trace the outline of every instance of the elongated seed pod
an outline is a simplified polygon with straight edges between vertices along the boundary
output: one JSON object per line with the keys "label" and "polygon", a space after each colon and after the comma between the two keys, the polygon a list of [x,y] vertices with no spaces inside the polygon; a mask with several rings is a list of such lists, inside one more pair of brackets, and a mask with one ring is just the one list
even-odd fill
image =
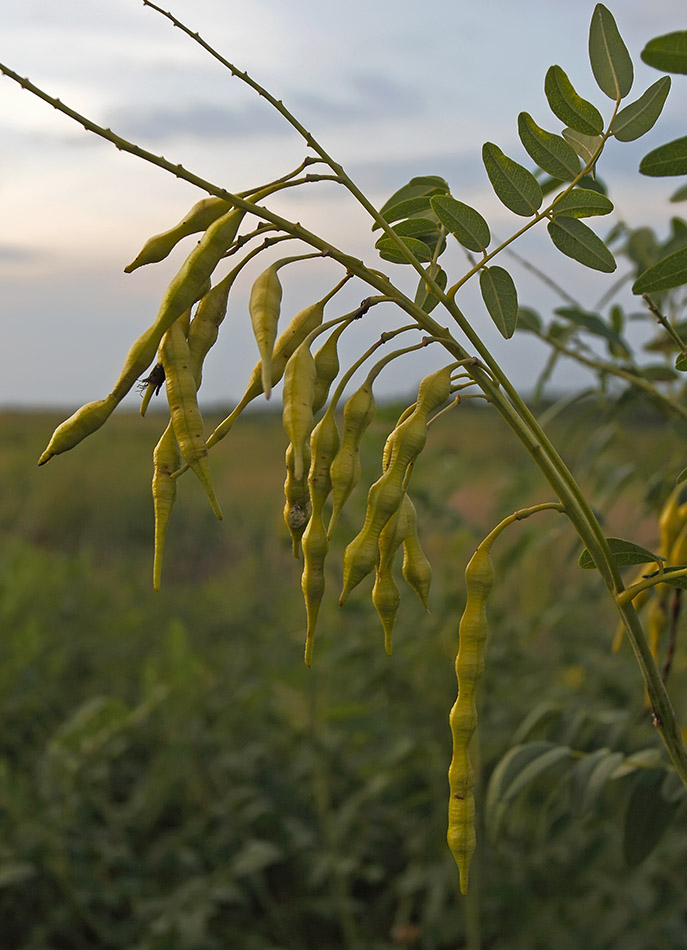
{"label": "elongated seed pod", "polygon": [[[294,352],[312,330],[322,323],[325,305],[320,301],[297,313],[276,341],[272,357],[272,387],[282,379],[288,361]],[[263,392],[262,377],[262,364],[260,360],[254,367],[243,396],[232,412],[216,427],[207,440],[208,448],[212,447],[228,434],[236,420],[245,407]]]}
{"label": "elongated seed pod", "polygon": [[380,533],[378,545],[379,549],[379,567],[383,570],[389,568],[392,564],[398,549],[407,537],[409,529],[408,508],[404,499],[396,513],[391,517]]}
{"label": "elongated seed pod", "polygon": [[161,355],[165,373],[166,390],[174,433],[181,455],[194,472],[204,487],[215,515],[221,520],[222,514],[212,484],[207,449],[203,434],[203,423],[196,397],[196,385],[190,362],[189,348],[181,324],[175,322],[166,333],[161,346]]}
{"label": "elongated seed pod", "polygon": [[341,335],[349,324],[345,321],[333,331],[314,355],[316,374],[314,386],[313,411],[317,413],[326,403],[331,385],[339,372],[340,364],[338,353],[338,343]]}
{"label": "elongated seed pod", "polygon": [[311,461],[308,482],[311,511],[310,519],[303,535],[302,542],[304,565],[301,582],[306,608],[307,622],[305,652],[305,662],[307,666],[311,665],[317,619],[325,587],[324,565],[328,550],[328,542],[322,515],[323,508],[331,488],[329,470],[339,444],[339,434],[333,412],[326,412],[312,432],[310,443]]}
{"label": "elongated seed pod", "polygon": [[343,421],[344,429],[340,447],[332,462],[330,470],[333,505],[327,533],[330,539],[342,509],[361,476],[361,468],[359,447],[362,437],[375,415],[376,406],[371,383],[367,380],[346,402],[343,412]]}
{"label": "elongated seed pod", "polygon": [[391,567],[384,568],[377,566],[375,582],[372,591],[372,601],[382,624],[384,632],[386,653],[390,656],[392,651],[392,633],[400,602],[400,593],[392,575]]}
{"label": "elongated seed pod", "polygon": [[238,272],[232,271],[204,294],[199,303],[195,314],[190,324],[188,336],[189,354],[197,390],[202,384],[202,369],[205,358],[217,339],[220,326],[226,315],[228,303],[228,296]]}
{"label": "elongated seed pod", "polygon": [[213,222],[230,210],[231,206],[225,200],[215,197],[210,197],[201,200],[195,204],[178,224],[167,231],[154,236],[147,240],[142,249],[134,260],[124,268],[124,273],[131,273],[140,266],[161,261],[166,258],[180,240],[191,234],[206,230]]}
{"label": "elongated seed pod", "polygon": [[305,341],[296,350],[287,363],[284,375],[283,400],[283,423],[284,429],[293,446],[294,458],[294,475],[297,480],[303,477],[304,466],[304,446],[308,440],[312,431],[314,422],[313,409],[314,383],[316,371],[313,357]]}
{"label": "elongated seed pod", "polygon": [[276,336],[282,296],[282,287],[278,274],[279,261],[259,275],[252,287],[249,302],[249,311],[254,334],[261,358],[261,380],[265,398],[270,399],[272,383],[272,375],[271,362]]}
{"label": "elongated seed pod", "polygon": [[[284,487],[285,501],[284,512],[284,520],[292,539],[294,557],[299,558],[301,554],[301,539],[311,515],[311,504],[307,478],[303,477],[299,480],[295,480],[293,466],[293,447],[290,443],[286,451],[285,459],[287,472]],[[308,446],[306,453],[306,459],[310,458],[310,451]]]}
{"label": "elongated seed pod", "polygon": [[427,610],[432,573],[431,566],[421,547],[417,526],[417,513],[414,505],[406,491],[403,501],[403,508],[406,514],[407,522],[407,528],[403,543],[404,553],[402,571],[404,579],[415,592],[423,605]]}
{"label": "elongated seed pod", "polygon": [[490,554],[490,545],[486,540],[478,547],[468,564],[465,573],[467,593],[466,605],[459,626],[459,648],[456,660],[456,673],[458,681],[458,697],[450,712],[449,721],[453,739],[453,753],[448,775],[450,790],[447,841],[459,869],[461,893],[467,893],[469,869],[476,842],[475,827],[474,775],[469,756],[469,746],[477,724],[477,713],[475,699],[476,690],[484,669],[484,652],[487,633],[486,601],[494,580],[494,572]]}
{"label": "elongated seed pod", "polygon": [[153,452],[153,465],[152,494],[154,507],[155,529],[153,576],[153,587],[155,591],[160,591],[163,555],[164,547],[172,508],[176,498],[176,482],[171,476],[178,466],[180,455],[172,424],[171,419]]}
{"label": "elongated seed pod", "polygon": [[91,402],[83,406],[56,428],[46,448],[38,459],[38,466],[46,463],[54,456],[72,448],[84,438],[99,428],[107,419],[118,403],[110,396],[105,399]]}

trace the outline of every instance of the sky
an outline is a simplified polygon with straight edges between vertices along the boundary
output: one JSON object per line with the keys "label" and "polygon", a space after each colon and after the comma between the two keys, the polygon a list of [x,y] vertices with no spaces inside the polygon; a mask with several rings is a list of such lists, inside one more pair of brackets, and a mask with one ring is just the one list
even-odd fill
{"label": "sky", "polygon": [[[542,92],[545,73],[553,63],[563,66],[579,92],[609,115],[610,102],[595,85],[586,56],[592,1],[426,0],[348,0],[346,7],[312,1],[166,0],[174,13],[284,102],[336,158],[377,206],[415,174],[438,174],[448,179],[454,196],[478,208],[500,238],[523,224],[495,198],[481,163],[481,143],[491,140],[522,164],[530,164],[517,137],[517,114],[525,109],[545,128],[560,131]],[[202,194],[187,183],[114,148],[0,76],[0,318],[4,340],[0,368],[0,407],[60,406],[70,410],[110,392],[131,342],[154,320],[162,294],[194,243],[191,237],[165,261],[124,275],[123,270],[149,236],[173,226]],[[296,166],[308,151],[299,136],[261,99],[157,13],[132,0],[3,0],[0,61],[95,121],[233,191],[256,187]],[[660,234],[677,207],[668,203],[675,180],[640,178],[636,166],[650,148],[684,134],[685,77],[677,77],[658,127],[633,144],[611,143],[599,168],[621,217],[632,226],[652,222]],[[319,183],[280,194],[269,206],[385,271],[410,293],[414,283],[407,269],[378,261],[368,217],[340,186]],[[210,406],[238,401],[258,354],[246,308],[252,281],[271,259],[261,254],[233,289],[228,316],[206,364],[200,404]],[[635,63],[634,99],[660,75],[638,59],[648,38],[685,27],[685,0],[619,0],[609,4]],[[527,393],[548,354],[530,335],[518,334],[506,344],[492,326],[476,289],[468,284],[458,302],[515,382]],[[516,248],[591,307],[609,286],[609,277],[589,271],[551,248],[546,234],[535,228]],[[282,320],[323,295],[340,277],[335,262],[317,261],[283,271]],[[378,395],[401,396],[443,360],[429,348],[416,361],[380,376]],[[547,320],[560,300],[530,273],[503,259],[516,280],[521,304],[537,308]],[[397,325],[397,312],[378,306],[342,349],[342,358],[352,358],[383,330]],[[347,312],[369,293],[358,281],[350,281],[327,316]],[[584,384],[584,374],[569,364],[557,379],[559,389]],[[452,245],[444,264],[456,278],[464,271],[465,257]],[[138,395],[132,392],[123,404],[134,409]],[[610,226],[607,219],[595,227],[603,235]]]}

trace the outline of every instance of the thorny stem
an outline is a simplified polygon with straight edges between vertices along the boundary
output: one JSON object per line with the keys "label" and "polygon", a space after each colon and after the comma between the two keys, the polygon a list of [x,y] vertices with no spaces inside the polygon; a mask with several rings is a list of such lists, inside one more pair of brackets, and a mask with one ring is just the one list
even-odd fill
{"label": "thorny stem", "polygon": [[[143,3],[162,13],[268,101],[294,127],[329,166],[341,182],[384,231],[457,323],[490,371],[491,376],[478,364],[470,369],[470,374],[519,439],[556,492],[568,516],[591,555],[613,599],[625,588],[600,526],[586,498],[556,450],[519,394],[449,294],[444,293],[417,259],[345,172],[283,105],[246,74],[221,57],[198,36],[149,0]],[[131,143],[83,116],[0,63],[0,71],[24,88],[100,136],[111,142],[120,150],[127,151],[266,221],[326,254],[381,293],[389,296],[425,330],[440,341],[446,350],[459,360],[471,356],[452,334],[396,288],[384,274],[366,267],[363,262],[346,254],[303,227],[205,180],[184,168]],[[670,701],[632,604],[617,604],[647,687],[654,711],[654,720],[681,779],[687,786],[687,754]],[[499,252],[545,216],[543,212],[498,247]],[[607,131],[587,168],[595,162],[608,135]]]}

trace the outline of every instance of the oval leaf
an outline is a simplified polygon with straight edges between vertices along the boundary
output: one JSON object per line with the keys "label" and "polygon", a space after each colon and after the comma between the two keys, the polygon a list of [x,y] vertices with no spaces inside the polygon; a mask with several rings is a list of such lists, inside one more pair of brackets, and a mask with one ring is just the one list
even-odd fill
{"label": "oval leaf", "polygon": [[504,811],[503,799],[505,794],[517,777],[530,763],[550,751],[559,748],[549,741],[535,741],[512,747],[497,764],[490,778],[487,791],[485,807],[485,822],[489,836],[492,840],[496,837]]}
{"label": "oval leaf", "polygon": [[567,75],[560,66],[554,65],[548,69],[545,79],[545,93],[550,107],[553,112],[564,124],[577,131],[589,135],[594,135],[602,133],[604,126],[603,119],[600,113],[593,104],[578,96]]}
{"label": "oval leaf", "polygon": [[602,137],[599,135],[588,135],[577,131],[571,128],[567,128],[562,131],[563,137],[568,141],[587,166],[593,161],[599,146],[602,142]]}
{"label": "oval leaf", "polygon": [[642,174],[653,177],[661,177],[687,174],[687,135],[658,147],[646,155],[640,163],[639,170]]}
{"label": "oval leaf", "polygon": [[676,357],[675,366],[676,370],[680,372],[687,372],[687,354],[681,353]]}
{"label": "oval leaf", "polygon": [[477,252],[484,251],[490,242],[491,238],[490,231],[487,223],[478,211],[448,195],[441,195],[431,198],[431,206],[438,219],[446,228],[467,249]]}
{"label": "oval leaf", "polygon": [[595,804],[605,785],[613,776],[624,757],[621,752],[612,752],[607,748],[603,748],[587,755],[577,763],[573,769],[571,779],[573,798],[573,808],[577,815],[582,815]]}
{"label": "oval leaf", "polygon": [[635,282],[632,288],[633,293],[638,294],[651,293],[671,289],[687,283],[687,248],[683,248],[664,258],[644,272]]}
{"label": "oval leaf", "polygon": [[438,176],[419,176],[411,179],[407,184],[397,191],[388,199],[380,210],[380,213],[385,217],[389,209],[398,204],[406,200],[420,196],[447,193],[449,189],[447,182],[442,178]]}
{"label": "oval leaf", "polygon": [[[410,263],[403,254],[391,238],[385,236],[377,241],[375,245],[382,259],[393,263],[406,264]],[[403,237],[402,241],[415,257],[422,262],[430,262],[433,257],[433,252],[424,242],[412,237]]]}
{"label": "oval leaf", "polygon": [[548,224],[547,229],[554,244],[561,252],[582,264],[593,269],[606,273],[610,273],[614,271],[617,265],[613,256],[604,243],[592,230],[576,218],[560,215]]}
{"label": "oval leaf", "polygon": [[556,201],[552,209],[554,215],[563,214],[577,218],[608,214],[614,210],[612,202],[604,195],[594,190],[583,188],[574,188]]}
{"label": "oval leaf", "polygon": [[669,200],[675,203],[687,200],[687,185],[684,185],[679,188],[671,195]]}
{"label": "oval leaf", "polygon": [[518,304],[516,287],[510,275],[504,268],[497,266],[480,269],[480,289],[484,302],[493,321],[503,337],[509,339],[513,334],[517,325],[518,311]]}
{"label": "oval leaf", "polygon": [[499,147],[492,143],[488,142],[483,145],[482,156],[485,167],[495,193],[505,206],[515,213],[522,216],[531,216],[539,209],[543,198],[540,186],[532,174],[525,168],[505,155]]}
{"label": "oval leaf", "polygon": [[[422,309],[429,314],[437,305],[439,301],[432,293],[425,281],[421,278],[419,282],[414,301]],[[431,275],[442,290],[445,290],[447,283],[447,273],[434,262],[425,271]]]}
{"label": "oval leaf", "polygon": [[651,129],[660,115],[671,85],[671,78],[666,76],[650,86],[640,98],[627,106],[617,114],[611,126],[611,130],[617,139],[625,142],[634,140],[643,135]]}
{"label": "oval leaf", "polygon": [[530,308],[524,307],[519,308],[516,329],[523,331],[533,332],[538,335],[542,334],[543,328],[541,318],[537,312]]}
{"label": "oval leaf", "polygon": [[576,307],[558,307],[554,312],[568,320],[572,323],[585,328],[589,332],[606,339],[622,350],[625,355],[629,355],[629,348],[620,335],[597,314],[584,311]]}
{"label": "oval leaf", "polygon": [[[392,223],[407,218],[412,215],[421,213],[430,210],[430,195],[421,195],[414,197],[408,198],[391,206],[382,213],[387,223]],[[372,231],[379,230],[382,226],[375,222]]]}
{"label": "oval leaf", "polygon": [[527,112],[521,112],[518,118],[518,129],[521,142],[530,156],[540,168],[552,176],[565,181],[574,179],[580,173],[580,164],[579,159],[573,147],[560,136],[546,131],[538,126]]}
{"label": "oval leaf", "polygon": [[589,42],[589,54],[592,70],[597,83],[603,92],[613,100],[618,101],[629,93],[633,80],[633,65],[628,51],[620,35],[613,14],[600,2],[595,7],[590,25]]}
{"label": "oval leaf", "polygon": [[[614,561],[618,566],[625,566],[649,563],[657,563],[663,559],[642,546],[625,539],[615,538],[606,538],[607,543]],[[578,564],[581,569],[595,569],[596,565],[587,549],[584,549],[579,558]]]}
{"label": "oval leaf", "polygon": [[675,801],[667,802],[660,793],[666,772],[662,769],[651,769],[638,777],[633,787],[626,812],[623,845],[624,858],[630,867],[637,867],[654,848],[671,822],[679,803]]}
{"label": "oval leaf", "polygon": [[687,74],[687,31],[678,31],[654,38],[647,43],[641,54],[641,59],[649,65],[666,72]]}

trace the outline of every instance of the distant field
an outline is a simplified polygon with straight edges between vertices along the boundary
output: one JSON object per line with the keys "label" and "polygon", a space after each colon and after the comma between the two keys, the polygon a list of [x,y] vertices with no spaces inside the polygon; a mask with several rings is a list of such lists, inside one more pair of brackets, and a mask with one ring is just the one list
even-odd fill
{"label": "distant field", "polygon": [[[346,508],[326,566],[327,584],[311,671],[302,662],[304,619],[299,570],[282,519],[285,438],[278,413],[248,413],[211,455],[213,475],[225,522],[217,522],[192,474],[183,476],[170,530],[161,594],[152,592],[151,451],[167,420],[119,413],[83,444],[39,469],[35,462],[62,415],[3,412],[0,419],[0,943],[15,950],[55,947],[136,950],[314,950],[344,948],[451,950],[463,945],[469,915],[481,915],[485,946],[493,950],[593,946],[586,923],[604,920],[608,936],[598,947],[672,946],[685,918],[683,837],[665,837],[645,865],[625,867],[613,799],[603,797],[585,818],[571,817],[568,785],[538,783],[495,843],[480,829],[473,895],[467,905],[458,898],[456,870],[445,846],[446,770],[451,748],[446,716],[456,694],[453,664],[464,597],[463,566],[477,542],[498,519],[521,506],[552,495],[499,418],[468,404],[440,418],[410,482],[423,542],[435,570],[428,614],[399,577],[402,601],[391,660],[384,653],[381,627],[364,581],[341,611],[337,605],[343,547],[361,527],[366,493],[362,486]],[[629,649],[614,657],[609,648],[616,621],[593,573],[577,569],[578,543],[559,515],[547,514],[514,528],[495,550],[498,579],[490,604],[491,639],[477,753],[481,790],[521,723],[543,706],[563,718],[558,741],[639,749],[656,742]],[[683,436],[652,417],[619,435],[613,418],[590,406],[556,416],[551,430],[604,517],[608,532],[655,543],[656,461],[668,478],[684,466]],[[364,484],[379,477],[381,447],[401,407],[382,407],[363,448]],[[671,680],[682,719],[687,722],[687,651],[680,645]],[[563,810],[551,827],[546,822],[552,800]]]}

